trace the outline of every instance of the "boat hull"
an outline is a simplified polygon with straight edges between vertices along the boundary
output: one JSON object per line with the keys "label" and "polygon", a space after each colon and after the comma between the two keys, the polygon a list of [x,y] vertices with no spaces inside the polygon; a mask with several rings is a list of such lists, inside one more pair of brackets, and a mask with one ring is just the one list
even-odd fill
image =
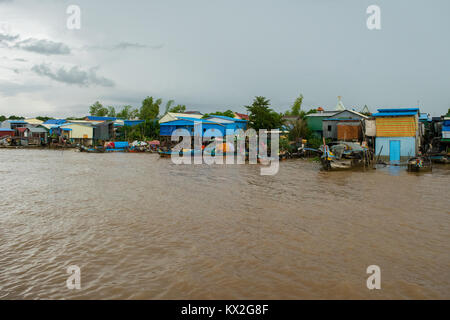
{"label": "boat hull", "polygon": [[432,163],[431,159],[427,158],[417,157],[419,158],[413,158],[408,160],[407,165],[407,171],[412,172],[423,172],[432,171]]}

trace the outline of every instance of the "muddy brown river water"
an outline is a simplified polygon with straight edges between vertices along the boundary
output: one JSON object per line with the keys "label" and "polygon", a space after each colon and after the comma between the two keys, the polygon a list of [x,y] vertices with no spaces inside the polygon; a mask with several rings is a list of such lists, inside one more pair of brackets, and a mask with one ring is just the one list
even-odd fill
{"label": "muddy brown river water", "polygon": [[[410,299],[450,299],[450,166],[436,166],[430,174],[411,174],[401,167],[380,168],[369,172],[321,172],[318,163],[304,160],[290,160],[280,163],[279,173],[274,176],[261,176],[258,165],[191,166],[174,164],[153,154],[90,154],[68,151],[0,149],[0,299],[309,299],[313,298]],[[81,290],[70,290],[66,287],[67,269],[71,264],[81,267]],[[366,268],[375,264],[381,268],[381,290],[368,290]]]}

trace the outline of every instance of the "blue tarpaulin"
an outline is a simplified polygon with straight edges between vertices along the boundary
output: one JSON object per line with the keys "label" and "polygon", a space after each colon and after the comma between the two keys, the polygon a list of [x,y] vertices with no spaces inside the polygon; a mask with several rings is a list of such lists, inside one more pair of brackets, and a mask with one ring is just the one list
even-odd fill
{"label": "blue tarpaulin", "polygon": [[120,141],[118,142],[114,142],[114,145],[116,149],[123,149],[128,147],[129,145],[129,143],[125,141]]}

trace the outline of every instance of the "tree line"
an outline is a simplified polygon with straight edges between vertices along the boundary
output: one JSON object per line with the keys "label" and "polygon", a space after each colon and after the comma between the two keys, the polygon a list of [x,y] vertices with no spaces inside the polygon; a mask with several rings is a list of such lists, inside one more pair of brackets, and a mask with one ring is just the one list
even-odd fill
{"label": "tree line", "polygon": [[[116,111],[115,107],[111,106],[104,107],[99,101],[97,101],[89,107],[89,112],[91,116],[114,117],[126,120],[134,119],[149,120],[156,119],[160,116],[160,112],[162,103],[162,99],[158,98],[158,99],[148,96],[142,101],[142,104],[140,108],[136,108],[130,105],[126,105],[122,107],[120,111]],[[178,113],[186,111],[186,106],[180,104],[174,105],[174,100],[168,100],[165,105],[163,114],[166,114],[168,112],[174,112]]]}

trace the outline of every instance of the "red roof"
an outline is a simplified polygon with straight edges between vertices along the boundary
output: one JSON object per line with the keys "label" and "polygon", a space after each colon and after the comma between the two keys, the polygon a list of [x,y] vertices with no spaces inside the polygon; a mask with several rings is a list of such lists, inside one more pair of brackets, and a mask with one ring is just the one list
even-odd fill
{"label": "red roof", "polygon": [[318,106],[317,111],[323,111],[325,110],[321,107],[319,107]]}
{"label": "red roof", "polygon": [[21,128],[17,128],[17,131],[21,133],[25,132],[25,131],[29,129],[25,127],[19,127]]}
{"label": "red roof", "polygon": [[235,112],[236,115],[240,118],[244,120],[249,120],[249,116],[245,114]]}

